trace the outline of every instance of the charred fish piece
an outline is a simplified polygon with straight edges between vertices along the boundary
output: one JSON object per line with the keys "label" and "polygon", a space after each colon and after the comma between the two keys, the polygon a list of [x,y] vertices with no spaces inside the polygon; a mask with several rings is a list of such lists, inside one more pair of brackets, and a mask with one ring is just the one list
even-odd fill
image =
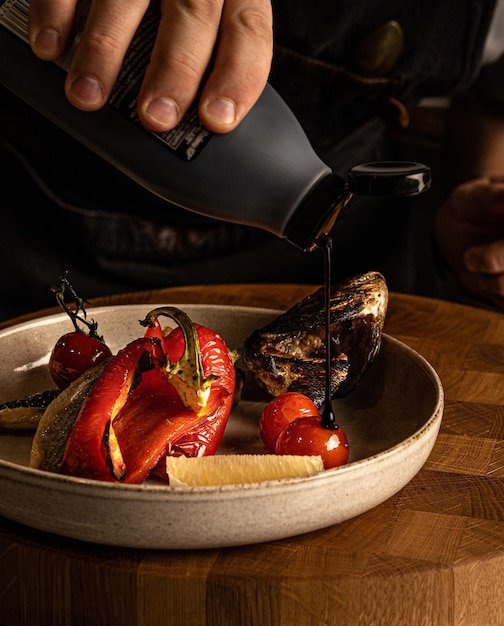
{"label": "charred fish piece", "polygon": [[36,429],[40,419],[48,406],[55,398],[59,394],[59,390],[55,389],[50,389],[26,397],[22,399],[9,401],[0,405],[0,431],[5,430],[10,430],[14,431],[19,430],[24,431]]}
{"label": "charred fish piece", "polygon": [[[243,362],[260,386],[274,396],[290,391],[300,392],[310,397],[319,408],[325,401],[325,385],[326,365],[324,288],[320,288],[261,329],[254,331],[245,341],[241,354]],[[388,301],[388,290],[384,277],[379,272],[369,272],[333,285],[331,289],[331,389],[333,398],[345,396],[355,388],[379,351]]]}
{"label": "charred fish piece", "polygon": [[96,381],[110,359],[106,359],[99,364],[89,369],[62,391],[58,395],[47,407],[38,424],[32,443],[29,466],[33,468],[57,473],[60,471],[67,439],[75,421],[84,402]]}

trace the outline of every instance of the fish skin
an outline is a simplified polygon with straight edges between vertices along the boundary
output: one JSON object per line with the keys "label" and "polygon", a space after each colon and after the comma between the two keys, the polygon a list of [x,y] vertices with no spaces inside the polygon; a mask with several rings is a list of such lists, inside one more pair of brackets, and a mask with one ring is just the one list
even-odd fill
{"label": "fish skin", "polygon": [[59,394],[49,405],[40,419],[32,443],[29,467],[41,470],[59,473],[62,465],[63,455],[68,435],[78,415],[82,405],[94,384],[110,359],[106,359],[98,365],[86,371]]}
{"label": "fish skin", "polygon": [[47,407],[60,392],[56,389],[50,389],[26,397],[22,399],[5,402],[0,407],[0,431],[25,431],[36,430],[39,422]]}
{"label": "fish skin", "polygon": [[[311,398],[319,408],[325,402],[325,318],[324,289],[320,288],[261,329],[254,331],[245,341],[241,354],[244,364],[260,386],[274,397],[289,391],[301,392]],[[358,384],[379,351],[388,302],[388,290],[385,279],[379,272],[369,272],[334,284],[331,289],[331,390],[333,398],[342,397],[349,394]]]}

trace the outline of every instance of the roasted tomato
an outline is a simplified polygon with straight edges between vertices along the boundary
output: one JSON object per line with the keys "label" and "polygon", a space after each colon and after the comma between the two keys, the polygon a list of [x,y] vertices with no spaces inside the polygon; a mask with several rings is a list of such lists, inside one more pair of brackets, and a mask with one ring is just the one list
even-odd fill
{"label": "roasted tomato", "polygon": [[[57,302],[69,317],[74,327],[74,331],[65,334],[59,338],[54,347],[49,360],[49,367],[52,378],[59,388],[64,389],[88,369],[98,364],[112,355],[111,351],[98,333],[98,324],[93,320],[88,320],[85,305],[89,302],[79,297],[67,278],[66,272],[51,286],[51,290],[55,295]],[[66,297],[69,292],[74,302],[74,310],[66,303]]]}
{"label": "roasted tomato", "polygon": [[287,392],[276,397],[268,403],[262,413],[260,421],[260,435],[266,447],[273,452],[275,451],[276,442],[281,431],[292,422],[299,418],[311,416],[320,418],[319,410],[310,398],[303,394],[295,392]]}
{"label": "roasted tomato", "polygon": [[87,370],[92,367],[98,364],[112,354],[108,346],[102,341],[92,337],[80,331],[74,331],[64,335],[58,339],[52,351],[49,362],[49,369],[52,377],[57,386],[61,389],[65,388]]}
{"label": "roasted tomato", "polygon": [[321,426],[320,417],[302,417],[292,422],[282,430],[278,437],[275,448],[276,454],[321,455],[325,469],[347,464],[349,455],[349,445],[345,432],[336,424],[327,427]]}

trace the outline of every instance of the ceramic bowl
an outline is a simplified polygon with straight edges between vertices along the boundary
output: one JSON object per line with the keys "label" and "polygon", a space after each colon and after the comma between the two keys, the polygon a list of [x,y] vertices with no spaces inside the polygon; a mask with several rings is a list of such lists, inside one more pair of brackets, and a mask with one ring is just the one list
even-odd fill
{"label": "ceramic bowl", "polygon": [[[165,549],[193,549],[243,545],[280,539],[327,527],[355,517],[387,500],[408,483],[425,463],[436,440],[443,413],[443,389],[437,373],[422,356],[392,337],[384,335],[380,352],[359,386],[347,398],[334,402],[334,410],[349,439],[351,451],[348,465],[308,476],[239,485],[191,488],[171,487],[150,481],[138,486],[112,484],[74,478],[28,468],[31,434],[0,433],[0,515],[38,529],[85,541],[126,547]],[[14,326],[0,332],[0,402],[19,398],[52,386],[47,367],[51,348],[60,335],[72,329],[66,314],[57,314]],[[212,305],[175,305],[187,312],[193,320],[211,327],[224,337],[231,348],[239,348],[252,330],[263,326],[280,313],[266,309]],[[265,401],[252,388],[232,412],[220,452],[264,452],[258,429],[258,421]],[[143,332],[137,321],[156,305],[141,304],[91,309],[89,315],[96,320],[108,344],[115,352]]]}

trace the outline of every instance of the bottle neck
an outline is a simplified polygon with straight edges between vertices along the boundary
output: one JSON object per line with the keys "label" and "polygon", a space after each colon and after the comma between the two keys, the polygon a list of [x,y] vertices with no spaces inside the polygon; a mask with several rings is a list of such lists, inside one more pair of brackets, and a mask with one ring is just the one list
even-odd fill
{"label": "bottle neck", "polygon": [[311,251],[315,249],[317,240],[321,235],[328,234],[341,211],[351,199],[352,194],[345,180],[335,174],[329,174],[319,184],[303,201],[297,209],[287,225],[284,235],[286,239],[304,251]]}
{"label": "bottle neck", "polygon": [[318,237],[329,233],[339,215],[354,195],[381,197],[405,197],[419,194],[429,190],[431,183],[431,172],[429,167],[421,163],[397,161],[382,161],[362,164],[355,166],[350,170],[347,181],[333,173],[327,175],[311,193],[302,202],[287,225],[284,235],[291,243],[306,251],[311,251],[315,248]]}

